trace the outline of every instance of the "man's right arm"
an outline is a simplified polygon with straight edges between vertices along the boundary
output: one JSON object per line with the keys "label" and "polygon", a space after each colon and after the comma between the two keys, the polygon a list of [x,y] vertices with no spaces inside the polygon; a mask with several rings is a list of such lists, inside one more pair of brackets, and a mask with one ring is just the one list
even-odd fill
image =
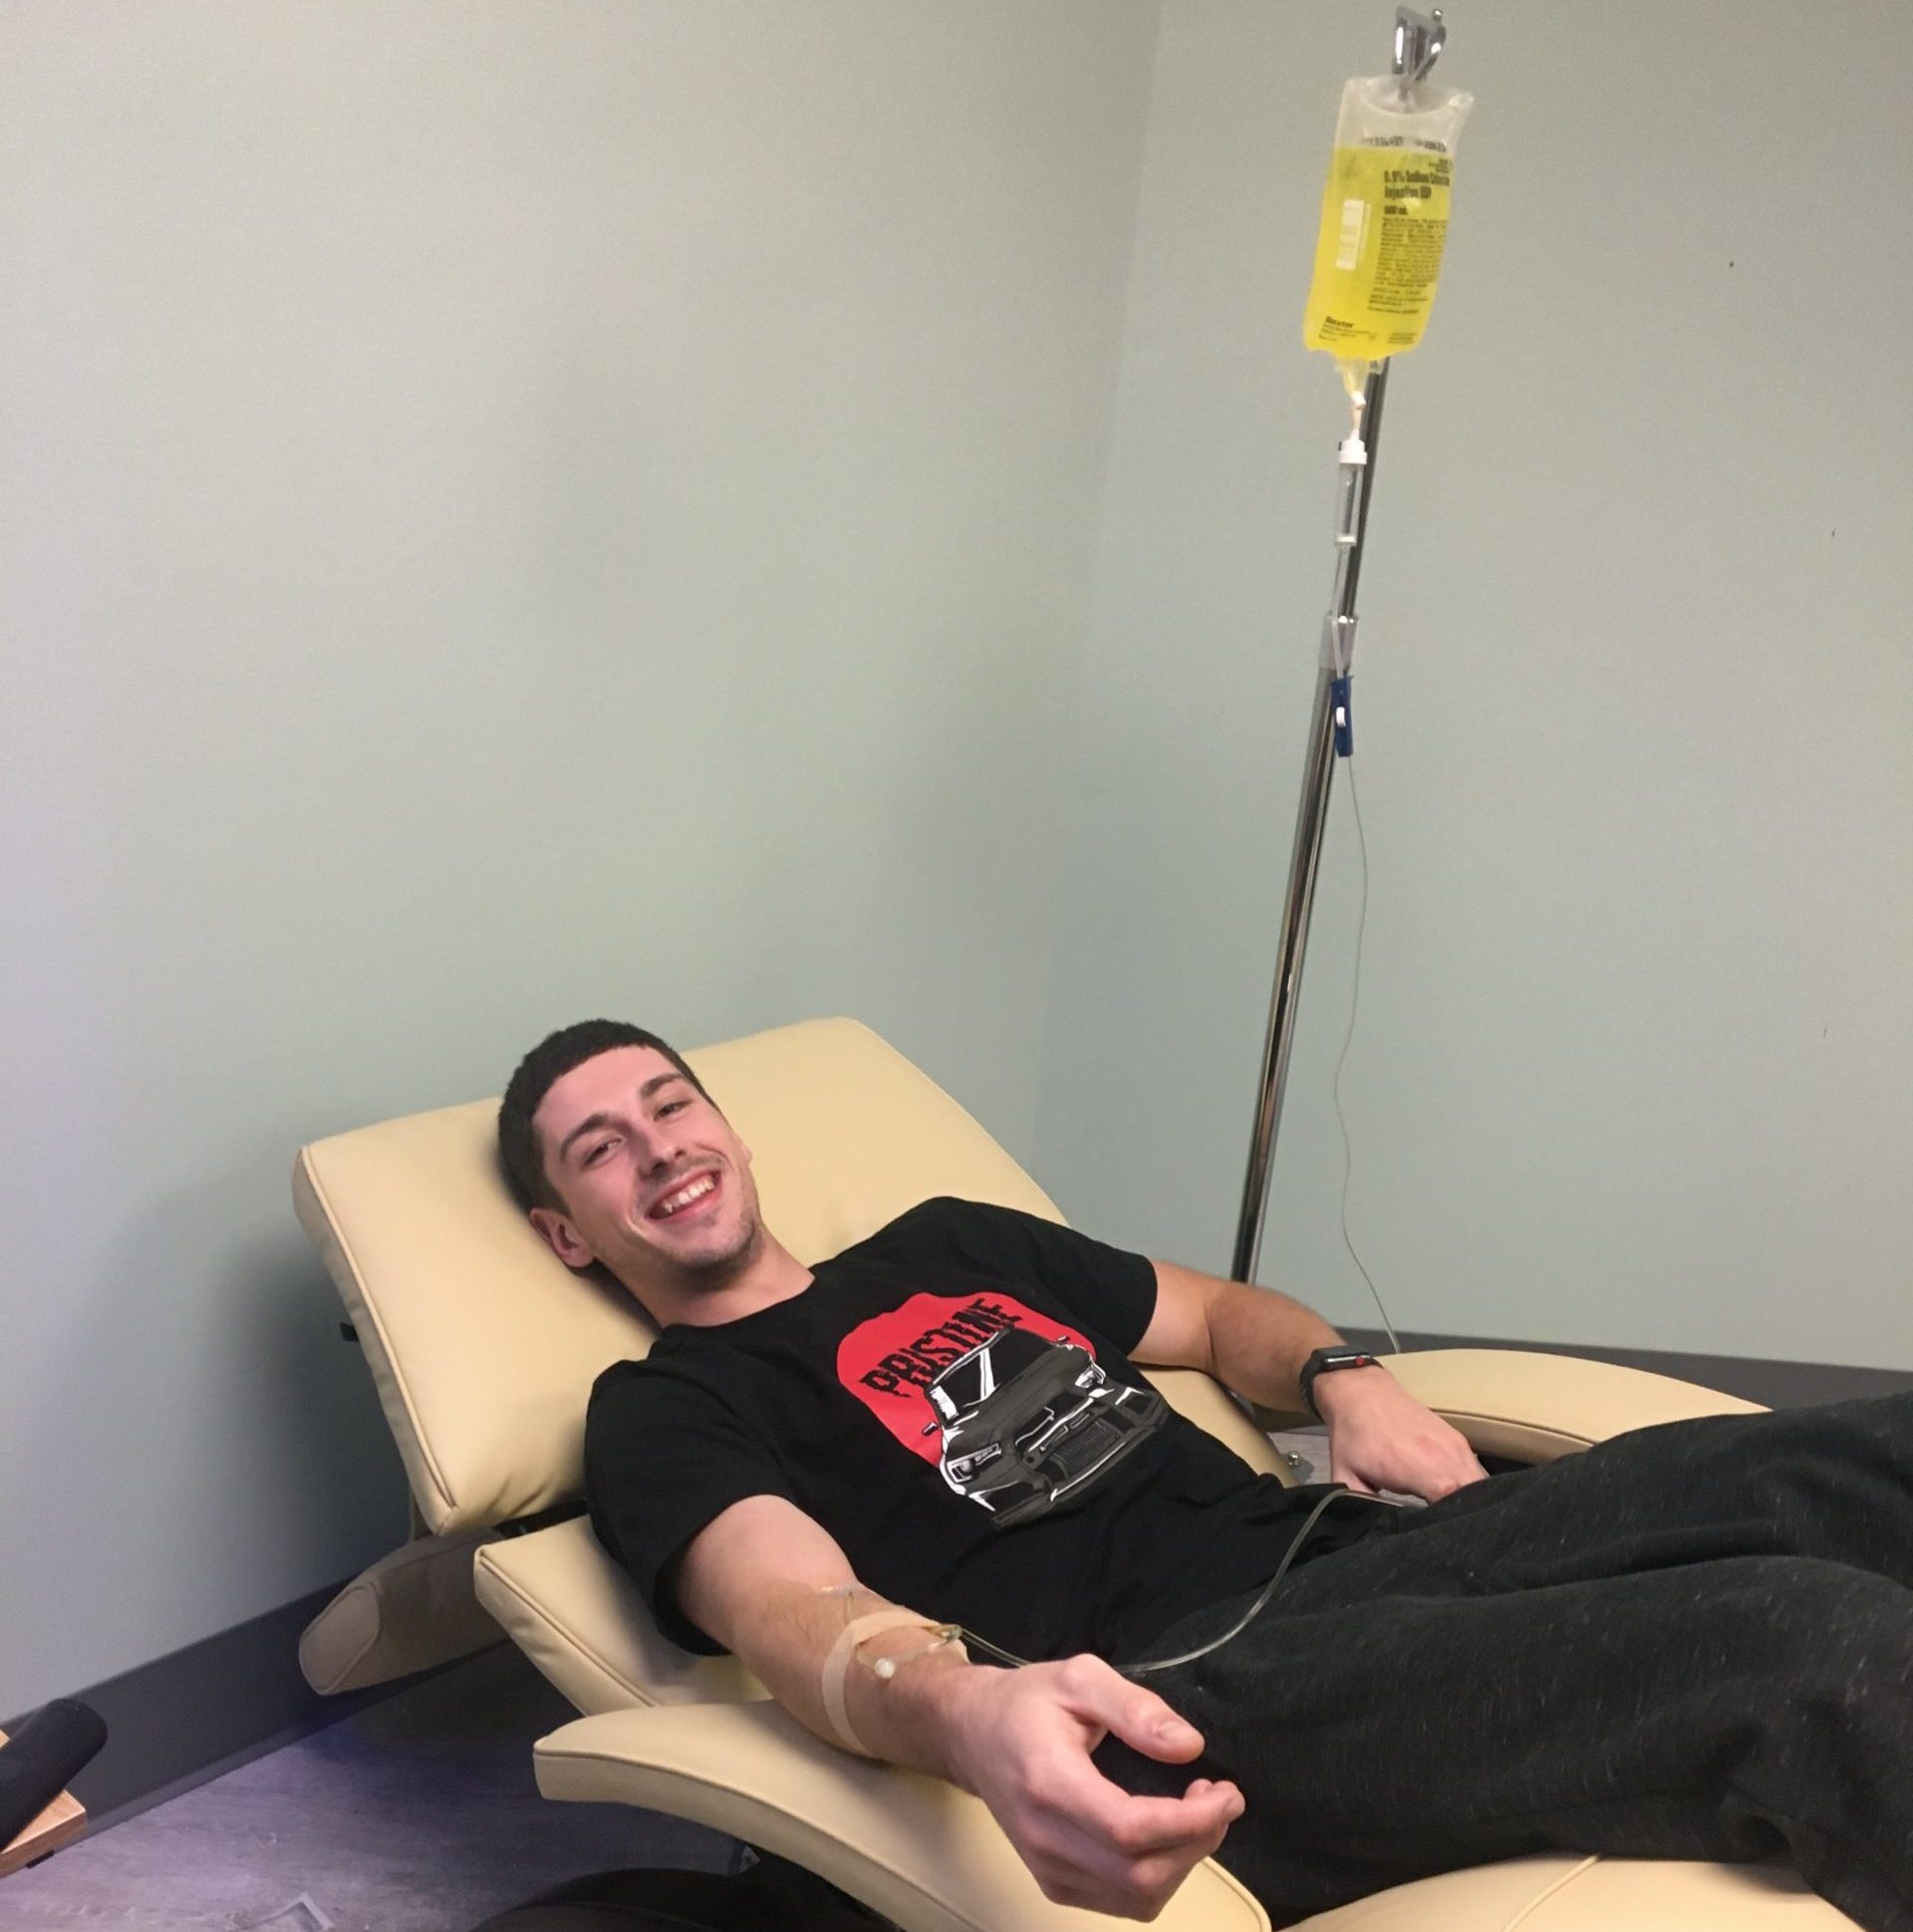
{"label": "man's right arm", "polygon": [[[1203,1739],[1158,1697],[1089,1655],[1009,1670],[968,1663],[952,1647],[928,1650],[925,1631],[908,1627],[878,1633],[858,1647],[864,1660],[893,1657],[899,1667],[889,1680],[854,1662],[845,1679],[846,1708],[854,1733],[887,1762],[940,1777],[982,1798],[1051,1900],[1133,1918],[1153,1919],[1193,1865],[1216,1849],[1244,1802],[1233,1784],[1197,1780],[1180,1798],[1133,1796],[1099,1775],[1088,1756],[1108,1732],[1163,1763],[1186,1763],[1200,1754]],[[693,1623],[735,1653],[783,1706],[820,1737],[838,1744],[821,1692],[824,1665],[846,1622],[885,1604],[859,1584],[839,1544],[815,1520],[783,1498],[756,1495],[728,1507],[690,1540],[677,1570],[679,1606]]]}

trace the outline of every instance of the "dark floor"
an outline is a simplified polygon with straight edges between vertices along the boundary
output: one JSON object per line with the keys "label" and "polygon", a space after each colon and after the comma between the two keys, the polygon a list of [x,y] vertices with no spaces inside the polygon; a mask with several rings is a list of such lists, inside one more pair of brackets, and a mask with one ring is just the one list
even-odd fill
{"label": "dark floor", "polygon": [[552,1803],[536,1794],[531,1767],[531,1742],[575,1715],[515,1650],[501,1646],[97,1834],[0,1883],[0,1927],[6,1932],[73,1932],[104,1927],[228,1932],[267,1925],[279,1932],[460,1932],[562,1880],[595,1870],[656,1864],[723,1870],[733,1849],[730,1839],[682,1821],[625,1806]]}

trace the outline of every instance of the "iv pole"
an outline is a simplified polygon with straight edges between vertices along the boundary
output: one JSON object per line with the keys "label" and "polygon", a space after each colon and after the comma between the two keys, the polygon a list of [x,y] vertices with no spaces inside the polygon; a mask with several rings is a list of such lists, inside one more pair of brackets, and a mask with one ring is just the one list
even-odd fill
{"label": "iv pole", "polygon": [[[1355,606],[1389,368],[1387,358],[1371,364],[1364,386],[1359,435],[1341,445],[1341,500],[1332,604],[1323,624],[1321,654],[1259,1078],[1258,1095],[1230,1271],[1233,1279],[1252,1282],[1258,1265],[1276,1138],[1289,1061],[1299,989],[1336,758],[1353,755],[1350,690],[1356,627]],[[1446,30],[1440,11],[1425,15],[1397,7],[1392,72],[1401,79],[1403,96],[1431,70],[1445,43]]]}

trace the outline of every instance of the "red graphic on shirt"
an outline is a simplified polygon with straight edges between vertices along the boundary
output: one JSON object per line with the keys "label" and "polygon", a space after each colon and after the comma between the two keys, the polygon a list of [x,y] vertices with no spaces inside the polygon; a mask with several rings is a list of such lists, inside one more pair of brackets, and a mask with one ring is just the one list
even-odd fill
{"label": "red graphic on shirt", "polygon": [[966,1297],[918,1293],[897,1308],[872,1317],[848,1332],[839,1345],[836,1364],[841,1385],[865,1403],[895,1438],[933,1465],[942,1459],[937,1432],[925,1435],[925,1424],[936,1415],[925,1393],[943,1370],[1007,1328],[1024,1328],[1048,1342],[1073,1344],[1095,1359],[1095,1351],[1085,1336],[1062,1322],[992,1290]]}

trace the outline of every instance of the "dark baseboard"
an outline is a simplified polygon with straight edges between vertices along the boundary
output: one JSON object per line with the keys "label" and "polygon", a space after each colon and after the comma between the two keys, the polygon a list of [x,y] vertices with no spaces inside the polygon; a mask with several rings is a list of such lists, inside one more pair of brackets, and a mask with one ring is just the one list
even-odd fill
{"label": "dark baseboard", "polygon": [[[1401,1339],[1405,1349],[1450,1348],[1518,1349],[1613,1363],[1678,1378],[1772,1408],[1808,1406],[1913,1389],[1913,1370],[1808,1363],[1547,1342],[1516,1342],[1490,1338],[1403,1332]],[[1348,1339],[1365,1348],[1388,1349],[1388,1337],[1377,1329],[1349,1328]]]}
{"label": "dark baseboard", "polygon": [[[305,1683],[296,1658],[301,1630],[344,1585],[344,1580],[72,1695],[97,1710],[108,1725],[108,1742],[97,1758],[77,1775],[72,1788],[97,1831],[378,1701],[400,1688],[399,1684],[322,1698]],[[15,1730],[18,1718],[0,1727]]]}

